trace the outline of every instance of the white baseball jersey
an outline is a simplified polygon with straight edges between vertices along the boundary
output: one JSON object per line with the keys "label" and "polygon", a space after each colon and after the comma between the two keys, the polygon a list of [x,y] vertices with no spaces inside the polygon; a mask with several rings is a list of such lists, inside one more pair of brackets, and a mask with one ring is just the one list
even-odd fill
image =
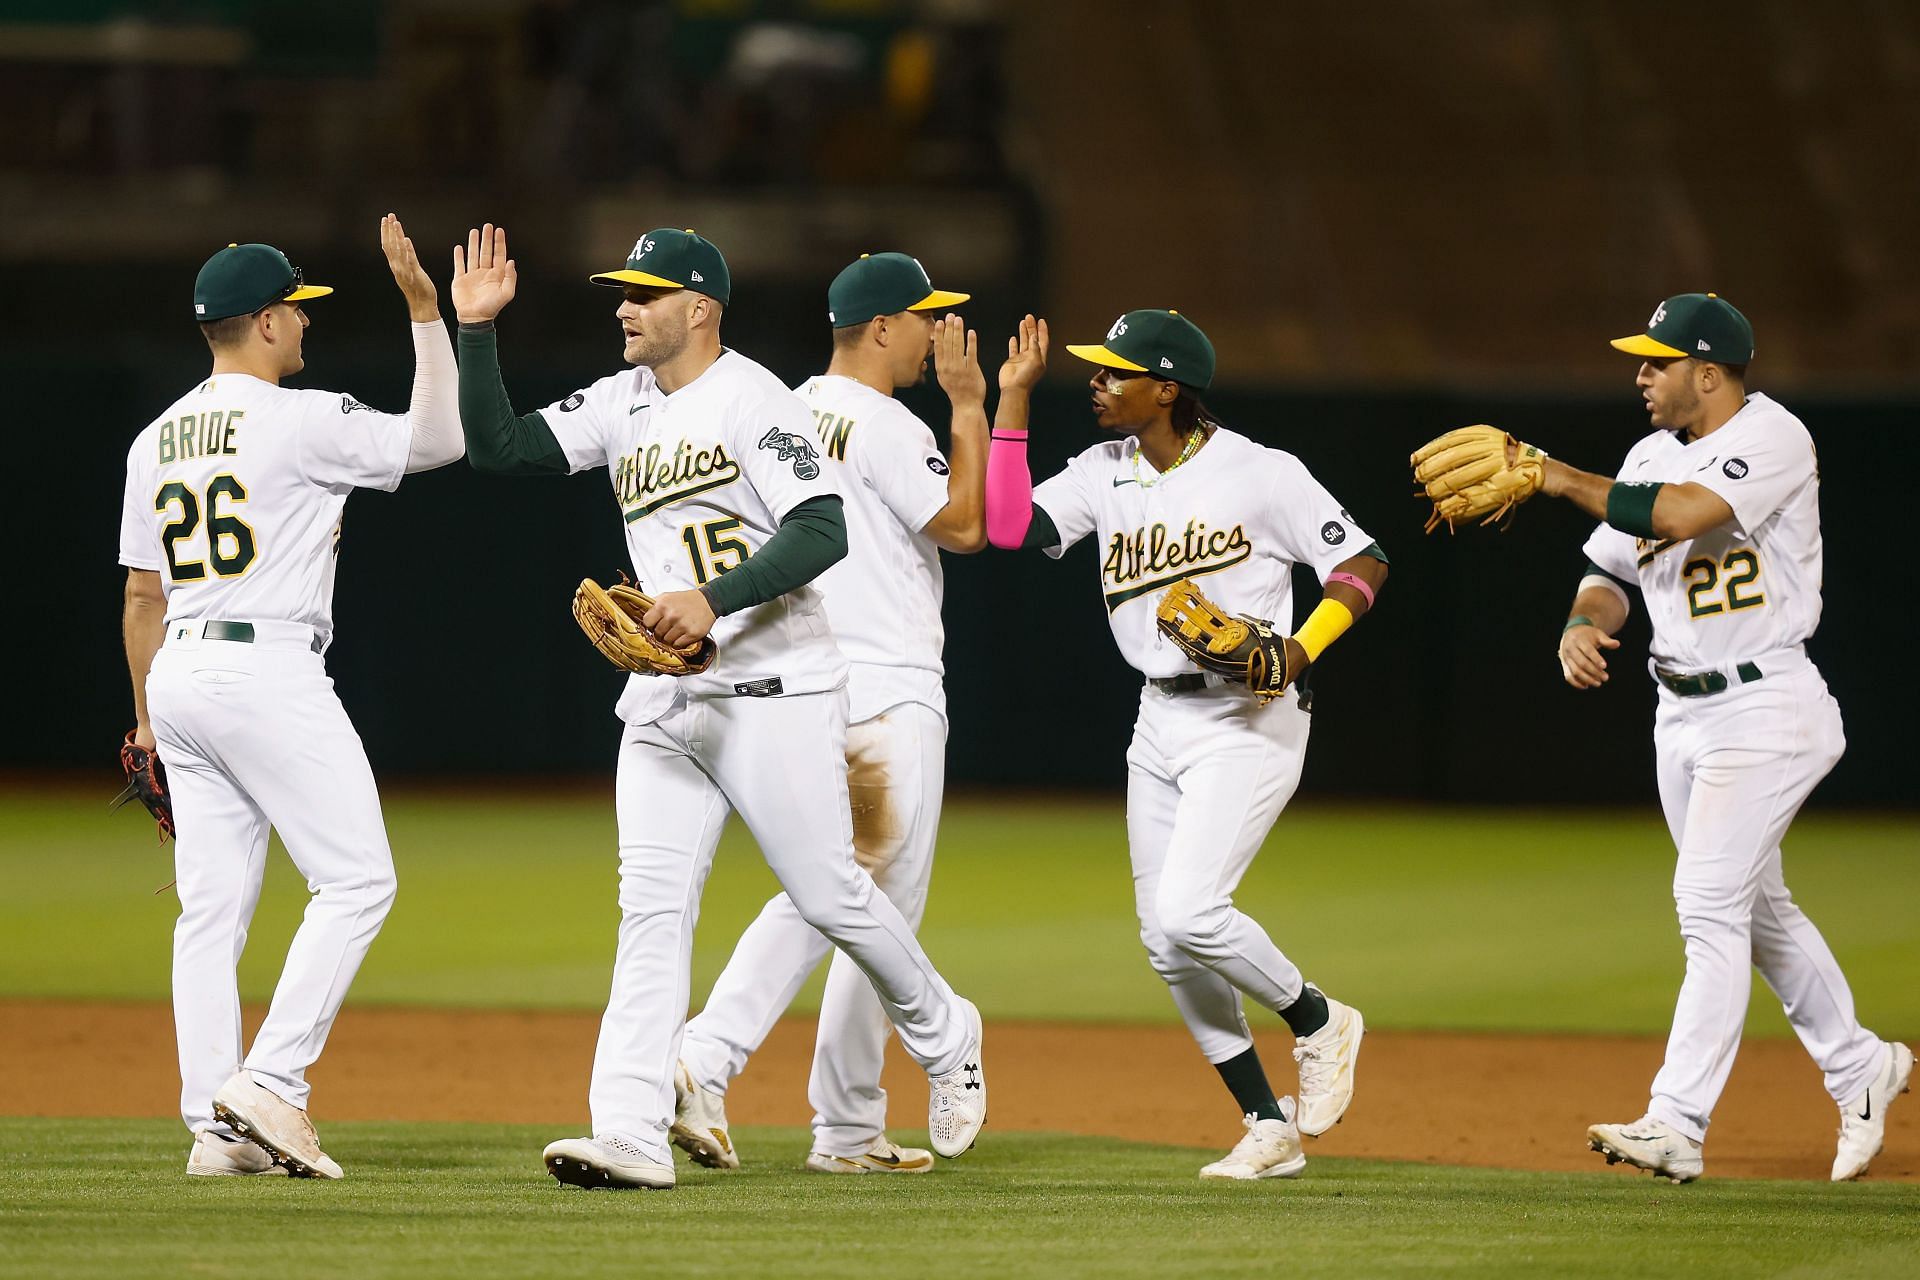
{"label": "white baseball jersey", "polygon": [[853,379],[821,374],[795,389],[812,413],[823,453],[846,469],[841,477],[851,553],[819,578],[838,645],[851,663],[849,686],[850,720],[856,724],[904,702],[920,702],[945,714],[943,683],[943,576],[937,545],[920,530],[948,504],[948,466],[929,427],[897,399]]}
{"label": "white baseball jersey", "polygon": [[1186,463],[1162,477],[1139,455],[1133,437],[1098,444],[1072,459],[1063,471],[1036,487],[1033,501],[1049,515],[1060,535],[1060,546],[1046,549],[1055,558],[1090,532],[1101,538],[1100,579],[1114,637],[1125,659],[1149,678],[1166,677],[1199,670],[1156,628],[1155,611],[1165,589],[1183,577],[1206,578],[1201,588],[1223,611],[1267,620],[1283,631],[1292,630],[1291,571],[1296,562],[1310,566],[1321,580],[1373,540],[1293,456],[1222,428]]}
{"label": "white baseball jersey", "polygon": [[[540,411],[575,471],[607,466],[637,578],[650,595],[697,588],[749,558],[774,535],[780,520],[805,500],[840,493],[831,470],[821,465],[809,414],[801,400],[765,368],[735,352],[725,351],[699,378],[669,394],[659,388],[650,369],[639,366],[604,378]],[[711,633],[719,656],[706,673],[685,677],[632,676],[616,710],[622,719],[637,725],[650,724],[667,711],[678,691],[692,696],[787,695],[831,690],[845,684],[847,665],[831,636],[820,593],[810,585],[718,620]]]}
{"label": "white baseball jersey", "polygon": [[1802,644],[1815,630],[1821,613],[1822,543],[1819,523],[1817,457],[1808,431],[1793,414],[1758,392],[1720,429],[1684,444],[1674,431],[1657,430],[1633,446],[1619,471],[1618,480],[1701,484],[1729,502],[1735,518],[1690,541],[1635,538],[1602,523],[1585,544],[1588,557],[1612,576],[1640,585],[1653,625],[1652,654],[1661,665],[1680,670],[1715,668]]}
{"label": "white baseball jersey", "polygon": [[330,634],[334,574],[344,501],[355,487],[394,490],[406,471],[412,435],[406,416],[379,413],[342,393],[284,388],[245,374],[220,373],[198,384],[139,434],[129,451],[120,540],[120,562],[130,568],[159,571],[167,602],[167,620],[291,621]]}

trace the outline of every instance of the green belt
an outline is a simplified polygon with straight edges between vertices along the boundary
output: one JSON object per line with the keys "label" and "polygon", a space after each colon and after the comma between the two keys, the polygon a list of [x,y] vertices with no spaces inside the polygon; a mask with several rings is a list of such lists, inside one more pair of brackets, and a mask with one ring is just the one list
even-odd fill
{"label": "green belt", "polygon": [[[1654,673],[1660,683],[1678,696],[1693,697],[1717,694],[1726,690],[1730,686],[1727,678],[1722,672],[1712,671],[1689,675],[1672,672],[1656,667]],[[1763,674],[1753,662],[1742,662],[1735,670],[1741,684],[1759,681]]]}
{"label": "green belt", "polygon": [[[204,639],[253,644],[256,638],[255,629],[252,623],[220,620],[212,620],[203,624],[201,634]],[[312,652],[319,653],[323,648],[323,641],[316,632],[310,646]]]}

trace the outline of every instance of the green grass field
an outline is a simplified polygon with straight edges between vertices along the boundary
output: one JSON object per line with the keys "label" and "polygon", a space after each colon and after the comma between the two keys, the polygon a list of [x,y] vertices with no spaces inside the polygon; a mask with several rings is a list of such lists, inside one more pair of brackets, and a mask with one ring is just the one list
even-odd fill
{"label": "green grass field", "polygon": [[[61,1275],[622,1276],[659,1269],[730,1277],[872,1274],[1034,1276],[1430,1275],[1515,1276],[1911,1276],[1920,1257],[1920,1186],[1709,1181],[1678,1189],[1614,1172],[1534,1174],[1318,1158],[1298,1182],[1201,1185],[1193,1169],[1216,1152],[1010,1132],[927,1179],[834,1179],[800,1173],[801,1131],[745,1131],[750,1168],[723,1176],[690,1167],[671,1196],[561,1190],[538,1167],[538,1149],[556,1133],[508,1126],[328,1124],[328,1146],[352,1171],[343,1184],[179,1177],[187,1144],[176,1122],[0,1118],[0,1277]],[[1655,1033],[1665,1029],[1682,962],[1667,891],[1672,853],[1655,814],[1437,812],[1308,808],[1286,815],[1238,896],[1316,978],[1365,1008],[1374,1027]],[[355,1003],[594,1008],[604,999],[616,917],[610,795],[391,795],[387,809],[402,882],[399,904],[355,986]],[[1136,942],[1119,801],[950,805],[925,939],[944,969],[993,1017],[1168,1022],[1175,1015]],[[151,892],[172,874],[142,818],[103,812],[104,794],[60,789],[0,796],[0,996],[163,1000],[174,899]],[[1788,881],[1831,938],[1876,1029],[1911,1039],[1920,1031],[1912,904],[1920,895],[1920,823],[1817,815],[1798,824],[1788,844]],[[742,831],[725,840],[706,898],[694,986],[702,994],[773,884]],[[294,872],[276,855],[241,975],[249,999],[266,997],[305,898]],[[1783,1017],[1757,985],[1752,1031],[1786,1035]]]}
{"label": "green grass field", "polygon": [[[832,1179],[763,1160],[733,1174],[687,1169],[673,1194],[589,1192],[558,1187],[537,1164],[548,1131],[509,1126],[332,1124],[328,1138],[353,1175],[341,1184],[157,1176],[185,1157],[178,1127],[164,1122],[0,1120],[0,1277],[331,1275],[345,1277],[626,1277],[661,1273],[724,1276],[1129,1277],[1454,1275],[1552,1277],[1910,1276],[1920,1249],[1920,1203],[1907,1187],[1709,1181],[1667,1191],[1621,1176],[1528,1174],[1318,1159],[1298,1181],[1202,1184],[1191,1172],[1204,1153],[1106,1140],[1008,1134],[931,1177]],[[804,1131],[744,1130],[747,1149],[804,1151]]]}
{"label": "green grass field", "polygon": [[[1668,888],[1673,853],[1656,814],[1525,812],[1303,809],[1284,815],[1238,898],[1328,990],[1364,1006],[1374,1027],[1662,1033],[1667,1025],[1683,961]],[[398,904],[355,985],[356,1003],[597,1008],[604,1002],[616,922],[611,788],[605,796],[397,794],[387,804],[401,887]],[[991,1015],[1002,1018],[1172,1022],[1175,1013],[1137,943],[1119,799],[1052,803],[960,801],[949,805],[924,937],[930,953]],[[0,795],[0,994],[79,998],[165,999],[174,898],[151,892],[171,877],[170,860],[135,813],[107,814],[98,793]],[[1796,825],[1787,845],[1788,880],[1842,958],[1861,1006],[1884,1035],[1920,1035],[1920,985],[1910,980],[1920,941],[1911,906],[1920,896],[1920,822],[1813,815]],[[775,885],[737,823],[724,840],[704,902],[693,987],[698,998]],[[276,853],[241,975],[246,997],[266,998],[305,899],[291,864]],[[1784,1018],[1762,989],[1749,1024],[1755,1035],[1788,1035]]]}

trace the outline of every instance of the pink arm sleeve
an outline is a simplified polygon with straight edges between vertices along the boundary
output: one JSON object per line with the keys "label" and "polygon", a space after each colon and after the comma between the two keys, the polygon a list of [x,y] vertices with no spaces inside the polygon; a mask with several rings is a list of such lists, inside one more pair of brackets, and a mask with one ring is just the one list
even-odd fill
{"label": "pink arm sleeve", "polygon": [[1032,483],[1028,461],[1027,430],[996,429],[992,433],[987,469],[985,495],[987,533],[990,544],[1001,549],[1017,549],[1021,547],[1032,518]]}

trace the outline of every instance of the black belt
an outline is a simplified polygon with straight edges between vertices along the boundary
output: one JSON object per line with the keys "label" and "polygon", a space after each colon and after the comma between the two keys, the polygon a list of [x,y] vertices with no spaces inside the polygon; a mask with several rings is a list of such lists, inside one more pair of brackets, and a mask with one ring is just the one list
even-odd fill
{"label": "black belt", "polygon": [[[1721,672],[1713,671],[1691,674],[1683,674],[1655,667],[1654,672],[1656,679],[1669,690],[1679,696],[1692,697],[1712,695],[1725,691],[1729,686],[1728,678]],[[1763,674],[1753,662],[1742,662],[1735,670],[1741,684],[1752,683],[1762,679]]]}
{"label": "black belt", "polygon": [[[212,620],[204,623],[201,630],[202,638],[240,643],[254,643],[256,637],[254,625],[249,622],[240,622],[220,620]],[[320,653],[325,648],[321,636],[316,632],[310,646],[311,652]]]}
{"label": "black belt", "polygon": [[1189,673],[1170,677],[1149,678],[1147,683],[1162,693],[1171,694],[1179,694],[1197,692],[1207,687],[1206,676],[1200,673]]}

